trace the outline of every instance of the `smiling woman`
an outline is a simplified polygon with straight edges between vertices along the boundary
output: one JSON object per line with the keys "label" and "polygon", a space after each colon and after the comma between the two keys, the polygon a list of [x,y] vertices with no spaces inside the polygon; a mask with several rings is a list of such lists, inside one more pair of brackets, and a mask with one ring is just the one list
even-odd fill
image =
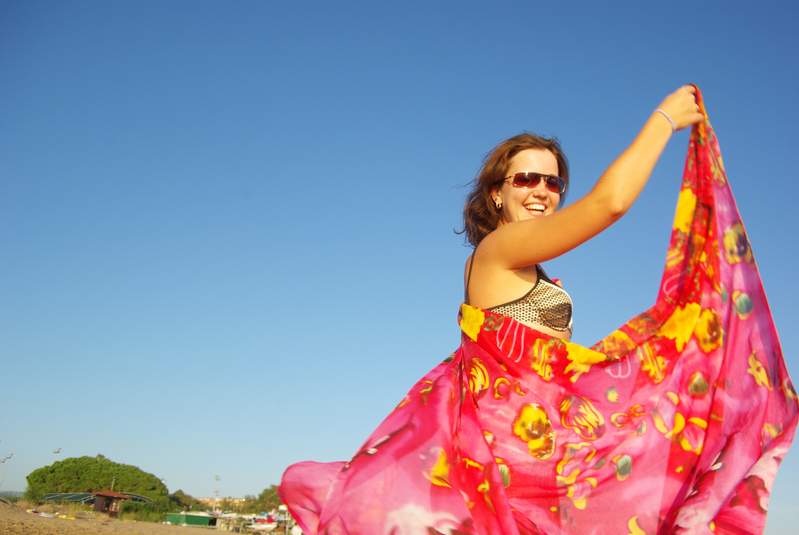
{"label": "smiling woman", "polygon": [[[502,198],[496,190],[507,181],[512,160],[519,154],[528,150],[541,152],[552,155],[557,163],[556,175],[561,178],[563,184],[560,190],[559,205],[563,204],[569,184],[569,169],[568,162],[557,139],[548,139],[533,134],[525,133],[509,139],[497,146],[486,158],[482,168],[474,182],[464,208],[464,231],[470,243],[477,245],[486,236],[499,226],[501,217]],[[531,182],[523,187],[536,186]],[[513,174],[513,183],[518,182]]]}
{"label": "smiling woman", "polygon": [[[563,290],[551,284],[539,264],[568,252],[606,229],[627,211],[641,192],[672,133],[703,119],[694,97],[695,87],[685,86],[666,98],[651,116],[634,142],[606,171],[589,194],[559,211],[568,183],[568,164],[558,142],[529,134],[519,135],[504,142],[492,151],[476,180],[464,210],[465,230],[468,240],[477,248],[467,262],[465,272],[466,302],[483,309],[508,312],[507,304],[515,304],[513,317],[526,325],[552,336],[568,341],[572,332],[570,320],[568,328],[553,328],[553,324],[538,319],[549,317],[552,305],[561,312],[567,302],[571,318],[571,301]],[[547,300],[533,299],[533,294],[547,288]]]}
{"label": "smiling woman", "polygon": [[[569,172],[557,142],[523,134],[509,140],[490,153],[465,209],[467,238],[477,247],[465,269],[466,303],[460,306],[461,347],[418,382],[347,463],[297,463],[286,471],[279,493],[306,534],[481,535],[712,533],[719,534],[763,533],[769,493],[779,463],[793,438],[799,409],[754,260],[722,165],[718,144],[695,88],[686,87],[667,97],[630,147],[611,165],[588,195],[559,211]],[[571,299],[538,265],[573,248],[610,226],[634,203],[673,131],[694,124],[659,296],[654,305],[590,348],[571,343]]]}

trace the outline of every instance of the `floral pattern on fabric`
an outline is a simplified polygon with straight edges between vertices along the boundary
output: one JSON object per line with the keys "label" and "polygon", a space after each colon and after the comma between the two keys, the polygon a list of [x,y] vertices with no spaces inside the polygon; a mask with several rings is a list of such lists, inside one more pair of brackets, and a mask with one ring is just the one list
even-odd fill
{"label": "floral pattern on fabric", "polygon": [[511,535],[708,533],[727,534],[763,533],[770,488],[778,467],[793,438],[797,422],[797,397],[785,367],[778,338],[745,231],[727,182],[715,134],[707,120],[693,130],[663,277],[656,304],[589,349],[551,338],[512,319],[463,304],[458,318],[464,335],[458,352],[423,377],[348,463],[300,463],[287,469],[279,493],[306,534],[424,535],[507,534]]}

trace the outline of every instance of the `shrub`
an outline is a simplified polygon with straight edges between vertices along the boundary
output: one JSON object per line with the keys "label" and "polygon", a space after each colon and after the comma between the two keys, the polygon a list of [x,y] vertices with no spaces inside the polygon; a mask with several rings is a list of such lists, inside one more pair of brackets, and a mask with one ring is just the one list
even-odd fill
{"label": "shrub", "polygon": [[28,485],[24,493],[24,499],[34,505],[40,505],[42,501],[44,495],[44,491],[40,486],[34,485]]}

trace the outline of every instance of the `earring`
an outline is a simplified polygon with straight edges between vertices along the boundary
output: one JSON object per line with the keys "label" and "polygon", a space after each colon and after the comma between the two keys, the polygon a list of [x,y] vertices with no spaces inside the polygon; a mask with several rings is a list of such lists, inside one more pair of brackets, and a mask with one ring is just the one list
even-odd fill
{"label": "earring", "polygon": [[497,199],[495,199],[495,205],[497,209],[501,209],[502,205],[502,204],[501,200]]}

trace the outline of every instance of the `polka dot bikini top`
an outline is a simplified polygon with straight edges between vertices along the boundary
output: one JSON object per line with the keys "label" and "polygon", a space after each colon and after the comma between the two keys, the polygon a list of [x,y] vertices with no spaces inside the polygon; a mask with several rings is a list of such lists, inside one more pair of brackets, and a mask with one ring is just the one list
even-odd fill
{"label": "polka dot bikini top", "polygon": [[[524,322],[542,325],[556,331],[566,331],[573,332],[572,309],[572,301],[567,292],[550,280],[540,266],[536,265],[538,280],[531,290],[523,296],[513,301],[486,309],[493,312]],[[468,284],[470,279],[473,260],[472,256],[467,279],[466,300],[468,305]]]}

